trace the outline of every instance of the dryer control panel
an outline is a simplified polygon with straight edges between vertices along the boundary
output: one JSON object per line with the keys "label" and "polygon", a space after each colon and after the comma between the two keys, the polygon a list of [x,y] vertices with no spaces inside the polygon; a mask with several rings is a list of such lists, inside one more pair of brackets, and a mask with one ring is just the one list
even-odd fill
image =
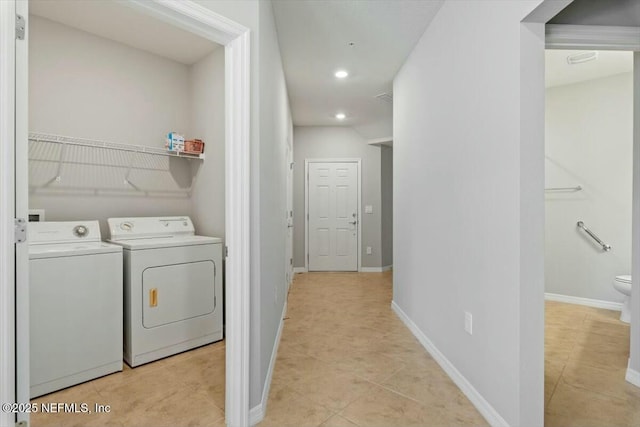
{"label": "dryer control panel", "polygon": [[114,241],[125,239],[131,239],[154,238],[195,235],[195,231],[191,219],[187,216],[177,216],[175,217],[149,217],[115,218],[109,218],[108,221],[110,232],[110,239]]}

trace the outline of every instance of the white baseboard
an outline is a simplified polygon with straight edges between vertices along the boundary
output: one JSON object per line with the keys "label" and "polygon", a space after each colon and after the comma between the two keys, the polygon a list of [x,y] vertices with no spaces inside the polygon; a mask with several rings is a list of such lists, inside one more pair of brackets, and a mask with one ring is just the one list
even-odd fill
{"label": "white baseboard", "polygon": [[510,427],[507,422],[457,369],[435,346],[424,334],[397,304],[393,300],[392,308],[398,316],[440,366],[448,375],[483,416],[492,427]]}
{"label": "white baseboard", "polygon": [[268,397],[274,369],[277,357],[277,353],[284,325],[284,320],[286,316],[287,306],[287,302],[285,299],[280,323],[278,329],[272,353],[271,358],[264,385],[262,394],[261,403],[250,409],[249,418],[250,425],[253,426],[257,424],[263,420],[266,414]]}
{"label": "white baseboard", "polygon": [[[375,267],[361,267],[360,272],[382,272],[392,270],[393,265],[387,265],[389,266]],[[303,267],[294,267],[293,272],[296,273],[306,273],[308,272],[307,268]]]}
{"label": "white baseboard", "polygon": [[632,369],[628,366],[625,377],[626,381],[632,384],[637,387],[640,387],[640,372],[637,371]]}
{"label": "white baseboard", "polygon": [[545,300],[561,302],[580,305],[612,310],[621,311],[623,306],[622,303],[579,297],[565,295],[552,293],[545,293]]}
{"label": "white baseboard", "polygon": [[360,268],[360,272],[368,273],[377,272],[383,272],[388,271],[392,269],[392,265],[387,265],[389,266],[375,267],[362,267]]}

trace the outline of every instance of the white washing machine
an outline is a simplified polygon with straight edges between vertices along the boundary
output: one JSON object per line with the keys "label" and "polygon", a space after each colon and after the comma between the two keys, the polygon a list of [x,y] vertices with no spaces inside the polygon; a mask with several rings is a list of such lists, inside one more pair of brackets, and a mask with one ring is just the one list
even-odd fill
{"label": "white washing machine", "polygon": [[102,242],[98,221],[75,221],[71,222],[30,222],[28,228],[29,255],[30,347],[30,389],[32,398],[115,372],[122,370],[123,311],[122,304],[123,291],[122,280],[123,264],[122,247]]}
{"label": "white washing machine", "polygon": [[109,242],[123,246],[124,266],[124,360],[133,367],[222,339],[223,335],[222,254],[222,239],[213,237],[196,236],[190,217],[108,218],[111,236]]}

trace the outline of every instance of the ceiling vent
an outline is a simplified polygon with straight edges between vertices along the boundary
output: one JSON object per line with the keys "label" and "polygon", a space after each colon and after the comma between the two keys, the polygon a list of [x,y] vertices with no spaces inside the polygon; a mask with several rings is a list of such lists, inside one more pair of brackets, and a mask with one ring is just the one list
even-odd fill
{"label": "ceiling vent", "polygon": [[382,93],[375,96],[375,98],[376,98],[387,103],[392,104],[393,100],[393,96],[391,94],[387,93]]}

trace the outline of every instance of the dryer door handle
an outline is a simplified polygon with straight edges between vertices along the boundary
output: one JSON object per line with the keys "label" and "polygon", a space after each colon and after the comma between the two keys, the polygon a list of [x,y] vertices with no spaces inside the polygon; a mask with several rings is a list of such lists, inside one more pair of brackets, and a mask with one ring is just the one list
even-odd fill
{"label": "dryer door handle", "polygon": [[149,306],[152,307],[157,307],[158,301],[158,293],[157,288],[151,288],[149,292]]}

